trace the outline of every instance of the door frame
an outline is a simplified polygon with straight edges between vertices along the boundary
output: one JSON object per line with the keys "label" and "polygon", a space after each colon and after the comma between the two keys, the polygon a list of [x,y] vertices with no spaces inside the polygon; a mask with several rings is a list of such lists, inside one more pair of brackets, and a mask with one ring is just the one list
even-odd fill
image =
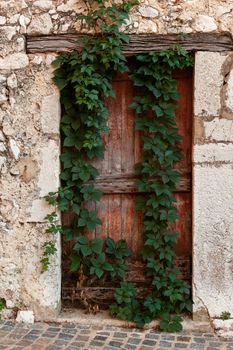
{"label": "door frame", "polygon": [[[220,34],[212,33],[199,33],[186,36],[187,40],[180,40],[179,36],[169,35],[165,36],[149,35],[139,36],[138,40],[148,44],[145,50],[160,49],[169,46],[168,42],[179,43],[188,49],[195,51],[194,96],[193,156],[193,179],[192,183],[193,203],[193,281],[192,285],[193,291],[193,318],[197,320],[205,320],[213,317],[220,316],[221,312],[226,310],[233,314],[233,291],[231,285],[231,264],[229,258],[233,255],[229,249],[232,245],[230,232],[231,222],[229,212],[229,194],[233,189],[231,174],[232,150],[231,145],[233,141],[228,134],[221,131],[226,129],[233,117],[233,112],[227,103],[230,98],[227,91],[233,88],[229,78],[232,67],[232,60],[233,44],[230,35],[224,33]],[[44,303],[43,298],[34,300],[32,304],[37,319],[53,319],[60,311],[61,262],[60,239],[58,234],[57,239],[58,251],[51,268],[43,277],[38,276],[38,289],[47,290],[48,300]],[[77,34],[55,38],[52,40],[45,37],[27,38],[27,53],[62,51],[76,47]],[[125,51],[128,55],[138,47],[133,39],[130,47],[125,47]],[[214,122],[217,130],[212,132]],[[153,46],[149,45],[153,41]]]}

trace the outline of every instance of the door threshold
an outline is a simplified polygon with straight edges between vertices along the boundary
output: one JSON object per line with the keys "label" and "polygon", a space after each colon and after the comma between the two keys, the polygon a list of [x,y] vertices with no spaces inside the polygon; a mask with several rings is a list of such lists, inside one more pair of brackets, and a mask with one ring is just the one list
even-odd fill
{"label": "door threshold", "polygon": [[[117,319],[110,316],[108,310],[103,310],[95,315],[91,314],[85,314],[84,310],[71,308],[66,308],[61,311],[59,316],[55,319],[49,322],[64,323],[75,323],[77,324],[95,327],[100,329],[104,326],[118,327],[125,328],[137,328],[136,324],[132,322]],[[193,321],[189,316],[184,316],[182,322],[183,330],[190,331],[213,332],[210,322]],[[158,328],[159,322],[156,320],[144,326],[144,329]]]}

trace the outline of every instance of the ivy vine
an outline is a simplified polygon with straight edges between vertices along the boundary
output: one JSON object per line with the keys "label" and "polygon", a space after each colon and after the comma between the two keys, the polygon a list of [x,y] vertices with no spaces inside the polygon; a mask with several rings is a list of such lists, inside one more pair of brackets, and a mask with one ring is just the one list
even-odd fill
{"label": "ivy vine", "polygon": [[[136,129],[143,131],[143,141],[144,159],[136,168],[140,178],[137,189],[147,194],[138,199],[137,208],[143,212],[144,242],[142,257],[146,266],[146,273],[152,280],[152,290],[142,302],[138,300],[136,287],[131,283],[124,282],[126,267],[125,259],[131,254],[124,240],[116,242],[109,238],[102,240],[98,238],[88,240],[84,233],[84,229],[94,230],[101,222],[96,211],[87,209],[86,205],[87,201],[98,201],[102,193],[87,181],[96,179],[99,171],[89,162],[94,158],[103,156],[104,150],[102,134],[108,132],[107,122],[108,114],[104,101],[105,96],[116,96],[111,84],[115,72],[129,72],[126,59],[122,52],[121,45],[129,42],[129,36],[119,30],[128,18],[128,13],[136,3],[135,1],[120,2],[99,0],[88,2],[90,6],[88,14],[78,18],[94,29],[99,35],[84,37],[84,46],[81,52],[74,51],[60,55],[53,63],[57,65],[54,80],[60,90],[62,107],[61,132],[63,139],[63,151],[61,156],[62,170],[60,176],[62,184],[57,193],[49,193],[46,198],[49,203],[62,212],[71,211],[74,218],[70,226],[62,226],[58,223],[56,211],[46,217],[50,223],[47,232],[52,233],[61,232],[66,239],[75,242],[71,256],[71,271],[82,271],[83,276],[94,276],[99,279],[107,277],[123,280],[115,293],[115,302],[110,308],[111,314],[122,319],[133,321],[141,326],[156,318],[160,319],[160,329],[172,331],[181,329],[181,320],[178,315],[184,310],[190,310],[191,306],[189,285],[178,278],[179,272],[174,266],[174,246],[178,235],[170,228],[177,218],[177,211],[174,205],[175,199],[173,194],[179,181],[180,175],[173,167],[174,163],[182,158],[177,143],[180,139],[175,121],[176,102],[179,97],[175,80],[172,76],[173,70],[187,67],[193,64],[192,56],[185,50],[178,46],[156,53],[138,54],[129,73],[134,85],[142,91],[141,95],[135,97],[131,107],[135,110],[137,116]],[[45,243],[44,255],[41,260],[44,271],[48,269],[50,256],[56,249],[52,240]]]}
{"label": "ivy vine", "polygon": [[[176,200],[173,194],[180,179],[180,173],[174,169],[174,162],[181,160],[181,152],[176,144],[182,139],[178,133],[175,120],[176,101],[179,97],[176,80],[172,76],[173,70],[188,67],[193,64],[192,57],[182,48],[176,46],[169,50],[163,50],[158,53],[138,54],[136,58],[131,75],[134,85],[143,91],[143,95],[135,97],[131,107],[135,109],[137,115],[136,128],[144,133],[143,142],[144,159],[137,167],[137,171],[140,176],[138,183],[138,190],[147,194],[140,197],[137,203],[137,208],[143,212],[144,240],[144,247],[142,251],[142,257],[146,264],[146,274],[151,278],[153,288],[142,304],[137,301],[135,287],[131,284],[122,283],[120,288],[116,290],[116,303],[111,306],[111,312],[119,318],[130,319],[140,325],[148,323],[157,318],[162,318],[159,328],[170,331],[181,330],[180,317],[170,315],[178,314],[187,309],[191,311],[190,288],[186,282],[178,278],[179,270],[173,266],[175,257],[174,246],[177,240],[177,234],[169,227],[178,219],[177,210],[173,204]],[[119,297],[123,291],[124,298]]]}

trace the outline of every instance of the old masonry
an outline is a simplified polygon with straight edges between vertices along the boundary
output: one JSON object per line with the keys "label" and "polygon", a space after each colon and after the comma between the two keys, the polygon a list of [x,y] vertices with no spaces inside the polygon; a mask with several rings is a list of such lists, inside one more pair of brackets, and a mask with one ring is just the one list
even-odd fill
{"label": "old masonry", "polygon": [[[60,237],[57,235],[57,251],[48,272],[41,274],[40,261],[46,226],[44,218],[51,208],[47,206],[44,197],[49,191],[56,191],[59,185],[59,170],[60,139],[59,132],[60,108],[59,93],[52,81],[54,67],[51,63],[59,51],[73,47],[77,33],[81,33],[82,28],[75,15],[85,11],[85,2],[77,0],[2,0],[0,4],[0,264],[0,298],[6,299],[5,317],[11,317],[15,309],[33,311],[36,320],[55,319],[59,314],[61,306],[61,252]],[[150,0],[143,1],[131,12],[130,19],[124,29],[137,39],[142,33],[144,38],[148,38],[146,50],[159,48],[159,45],[169,45],[171,40],[178,40],[176,34],[185,33],[184,45],[195,52],[193,111],[192,167],[192,246],[193,268],[192,272],[193,316],[194,320],[206,320],[210,318],[218,318],[225,310],[233,314],[233,214],[232,210],[233,182],[233,0]]]}

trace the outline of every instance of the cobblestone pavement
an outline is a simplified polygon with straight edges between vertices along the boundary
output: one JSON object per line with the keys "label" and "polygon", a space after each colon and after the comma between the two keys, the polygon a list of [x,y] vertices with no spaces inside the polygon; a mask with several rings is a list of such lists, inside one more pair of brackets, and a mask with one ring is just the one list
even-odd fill
{"label": "cobblestone pavement", "polygon": [[36,323],[30,326],[22,324],[16,324],[10,321],[0,321],[0,350],[4,349],[19,350],[23,349],[40,350],[58,350],[62,349],[71,350],[76,350],[80,349],[85,350],[114,350],[118,349],[133,350],[164,350],[168,349],[183,350],[187,349],[206,350],[228,350],[233,349],[233,339],[225,340],[219,338],[213,333],[205,333],[194,331],[183,331],[179,333],[162,333],[152,329],[144,331],[137,329],[131,329],[108,326],[101,327],[66,323],[61,324],[51,323]]}

